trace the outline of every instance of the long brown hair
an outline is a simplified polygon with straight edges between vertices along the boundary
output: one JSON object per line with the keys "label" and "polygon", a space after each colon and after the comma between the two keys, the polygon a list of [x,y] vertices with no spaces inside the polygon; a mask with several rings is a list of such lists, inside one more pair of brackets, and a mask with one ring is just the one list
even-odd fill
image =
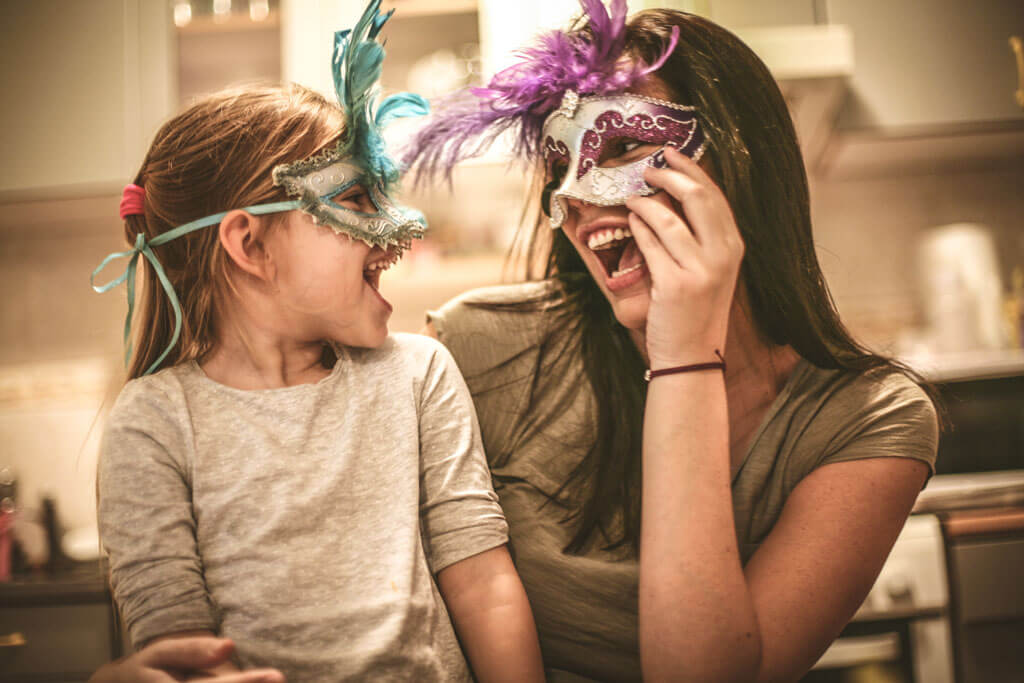
{"label": "long brown hair", "polygon": [[[718,182],[732,209],[746,248],[739,278],[756,328],[768,344],[789,345],[815,366],[859,372],[900,371],[920,382],[920,378],[903,366],[868,350],[856,341],[841,322],[819,266],[812,239],[808,183],[796,134],[783,96],[765,65],[745,44],[728,31],[703,18],[673,10],[659,9],[639,12],[630,19],[626,31],[626,51],[633,56],[651,64],[669,42],[673,27],[679,27],[678,45],[656,74],[678,102],[694,106],[709,141],[708,155]],[[594,444],[562,487],[575,503],[566,520],[574,525],[574,536],[564,550],[578,554],[603,537],[605,547],[638,547],[640,527],[641,451],[645,389],[642,358],[569,240],[561,231],[552,232],[539,220],[516,242],[531,279],[550,278],[562,283],[557,302],[524,302],[520,310],[562,311],[552,328],[572,335],[596,403]]]}
{"label": "long brown hair", "polygon": [[[226,90],[204,98],[161,126],[134,181],[145,189],[145,214],[126,217],[124,230],[130,245],[141,232],[147,240],[195,219],[233,209],[288,199],[282,189],[273,185],[271,169],[278,164],[307,158],[343,133],[344,119],[340,109],[312,90],[296,85],[280,87],[250,86]],[[157,369],[204,357],[216,342],[216,305],[229,281],[229,260],[221,247],[215,225],[172,240],[153,249],[182,304],[182,329],[179,341]],[[175,319],[170,303],[147,264],[138,268],[142,286],[135,326],[135,346],[129,366],[129,378],[139,378],[161,354],[172,337]]]}

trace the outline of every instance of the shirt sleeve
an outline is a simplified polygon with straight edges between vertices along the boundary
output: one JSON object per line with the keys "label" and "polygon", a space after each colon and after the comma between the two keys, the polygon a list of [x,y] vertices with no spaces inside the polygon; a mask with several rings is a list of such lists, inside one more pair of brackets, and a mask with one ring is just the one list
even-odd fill
{"label": "shirt sleeve", "polygon": [[420,470],[421,474],[420,515],[431,569],[435,574],[452,564],[508,542],[508,528],[493,487],[488,466],[484,454],[478,425],[469,392],[450,353],[439,343],[424,338],[432,348],[419,396]]}
{"label": "shirt sleeve", "polygon": [[[842,425],[834,434],[819,465],[878,457],[899,457],[917,460],[928,465],[930,474],[934,474],[939,434],[936,410],[930,398],[921,388],[901,373],[894,372],[883,378],[873,379],[863,378],[830,407],[837,417],[836,424]],[[845,415],[845,421],[838,420],[839,415]]]}
{"label": "shirt sleeve", "polygon": [[98,520],[102,542],[110,563],[110,586],[135,648],[158,636],[186,630],[217,630],[215,613],[206,588],[195,536],[196,525],[192,510],[190,479],[184,456],[188,421],[180,419],[184,412],[156,385],[158,376],[149,381],[138,380],[127,385],[112,410],[102,440],[98,473]]}

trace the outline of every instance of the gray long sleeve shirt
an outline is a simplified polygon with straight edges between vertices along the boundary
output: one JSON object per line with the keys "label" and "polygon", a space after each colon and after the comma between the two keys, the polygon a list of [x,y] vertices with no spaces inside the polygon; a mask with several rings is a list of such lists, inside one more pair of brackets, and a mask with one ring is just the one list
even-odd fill
{"label": "gray long sleeve shirt", "polygon": [[99,468],[99,520],[104,547],[111,560],[111,588],[136,646],[162,634],[205,628],[234,639],[242,666],[276,666],[292,681],[358,679],[469,680],[469,673],[432,575],[456,562],[507,542],[507,526],[493,491],[469,394],[447,350],[430,338],[395,334],[380,349],[344,351],[330,376],[317,383],[263,391],[239,391],[211,381],[194,362],[129,382],[114,405],[104,435]]}

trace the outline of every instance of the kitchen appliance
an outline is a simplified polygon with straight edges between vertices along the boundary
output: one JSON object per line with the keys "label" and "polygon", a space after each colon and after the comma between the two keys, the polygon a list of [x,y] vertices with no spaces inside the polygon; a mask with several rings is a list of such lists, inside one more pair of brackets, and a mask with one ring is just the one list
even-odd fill
{"label": "kitchen appliance", "polygon": [[934,514],[911,515],[906,523],[868,596],[840,637],[833,643],[803,680],[807,683],[833,683],[864,680],[876,680],[894,683],[955,683],[954,660],[950,616],[945,546],[939,520]]}
{"label": "kitchen appliance", "polygon": [[933,228],[926,232],[919,247],[919,274],[926,325],[927,346],[937,352],[953,352],[977,349],[1001,349],[1007,345],[1003,319],[1003,291],[995,242],[990,230],[979,224],[959,223]]}

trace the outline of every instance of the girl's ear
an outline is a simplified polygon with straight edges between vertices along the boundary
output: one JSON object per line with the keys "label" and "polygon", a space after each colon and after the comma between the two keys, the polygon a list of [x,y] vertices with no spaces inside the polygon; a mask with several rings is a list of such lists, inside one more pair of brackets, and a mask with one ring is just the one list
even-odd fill
{"label": "girl's ear", "polygon": [[219,223],[219,240],[232,262],[243,271],[261,280],[267,280],[272,278],[270,259],[263,238],[265,225],[263,217],[255,216],[242,210],[231,210]]}

